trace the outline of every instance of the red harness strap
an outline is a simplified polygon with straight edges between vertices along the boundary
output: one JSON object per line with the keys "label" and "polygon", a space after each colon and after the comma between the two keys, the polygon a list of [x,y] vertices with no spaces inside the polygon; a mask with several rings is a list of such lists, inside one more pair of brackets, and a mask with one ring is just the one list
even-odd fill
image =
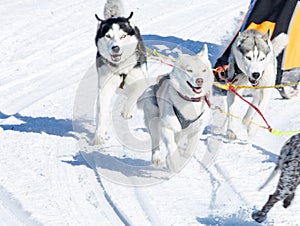
{"label": "red harness strap", "polygon": [[232,92],[236,95],[241,99],[247,103],[253,108],[256,110],[256,111],[262,118],[266,124],[268,128],[268,129],[271,133],[273,129],[271,127],[265,118],[260,110],[254,105],[250,102],[248,101],[236,91],[236,88],[231,84],[233,83],[228,82],[228,90]]}

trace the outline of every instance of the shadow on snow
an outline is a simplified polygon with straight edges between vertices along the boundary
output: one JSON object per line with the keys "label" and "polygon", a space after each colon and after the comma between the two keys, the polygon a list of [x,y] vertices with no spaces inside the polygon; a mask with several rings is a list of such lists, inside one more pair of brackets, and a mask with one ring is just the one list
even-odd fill
{"label": "shadow on snow", "polygon": [[[142,36],[144,41],[145,41],[147,47],[151,49],[157,49],[157,45],[161,45],[161,44],[165,45],[169,48],[164,50],[159,50],[160,53],[167,55],[173,55],[167,50],[171,50],[175,48],[179,49],[183,51],[183,53],[195,54],[201,51],[202,48],[204,44],[204,42],[189,40],[184,40],[180,38],[172,36],[163,37],[158,35],[148,34],[150,35],[144,35]],[[208,47],[209,57],[210,60],[212,64],[213,65],[220,56],[225,48],[224,46],[219,45],[212,43],[206,43]],[[172,57],[176,57],[178,56],[174,56]]]}
{"label": "shadow on snow", "polygon": [[73,131],[72,122],[72,120],[68,119],[57,119],[53,117],[36,117],[36,118],[28,116],[23,116],[18,113],[14,115],[10,116],[4,114],[0,112],[0,122],[2,118],[3,119],[8,119],[9,117],[13,117],[16,119],[21,121],[20,123],[16,124],[4,124],[0,125],[0,127],[4,130],[10,130],[14,131],[23,132],[41,133],[43,132],[50,135],[54,135],[64,137],[74,137],[71,132]]}
{"label": "shadow on snow", "polygon": [[[223,226],[242,226],[240,225],[247,226],[255,226],[262,225],[258,223],[249,218],[249,214],[247,210],[243,209],[241,209],[236,213],[226,216],[220,216],[210,215],[207,217],[203,218],[197,217],[196,219],[198,222],[207,226],[216,226],[214,225]],[[249,220],[246,219],[248,218]]]}

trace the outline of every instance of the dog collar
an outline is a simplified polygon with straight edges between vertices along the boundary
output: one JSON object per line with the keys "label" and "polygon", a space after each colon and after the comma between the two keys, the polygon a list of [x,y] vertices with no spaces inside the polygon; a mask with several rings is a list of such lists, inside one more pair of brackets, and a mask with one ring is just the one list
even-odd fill
{"label": "dog collar", "polygon": [[203,100],[206,102],[210,109],[211,105],[208,95],[209,96],[208,94],[204,96],[198,97],[189,97],[184,95],[177,91],[178,95],[183,99],[187,101],[194,102],[201,102]]}

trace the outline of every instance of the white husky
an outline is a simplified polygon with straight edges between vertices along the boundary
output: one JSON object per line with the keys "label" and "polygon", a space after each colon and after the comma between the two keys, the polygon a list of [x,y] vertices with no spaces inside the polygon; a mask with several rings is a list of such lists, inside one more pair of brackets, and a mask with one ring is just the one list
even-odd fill
{"label": "white husky", "polygon": [[[146,80],[145,79],[147,75],[146,68],[146,50],[138,28],[131,22],[132,13],[127,18],[120,16],[123,6],[119,0],[107,0],[104,10],[105,19],[103,20],[96,15],[96,17],[99,23],[95,40],[97,48],[96,62],[98,75],[98,88],[96,114],[96,129],[93,144],[103,144],[106,130],[105,126],[110,110],[112,96],[118,88],[124,89],[125,93],[128,97],[127,103],[125,103],[122,113],[124,118],[129,118],[132,116],[132,112],[138,98],[147,87]],[[135,83],[139,80],[139,84]]]}
{"label": "white husky", "polygon": [[[152,163],[156,165],[161,164],[160,149],[160,140],[162,139],[167,149],[168,153],[166,159],[167,166],[172,171],[178,171],[180,168],[178,144],[181,137],[187,135],[187,146],[191,140],[197,138],[203,127],[203,120],[207,122],[210,115],[209,102],[209,96],[211,93],[213,81],[213,76],[211,68],[211,64],[208,58],[208,51],[205,44],[201,52],[194,56],[184,54],[180,54],[174,68],[170,74],[162,77],[156,85],[150,87],[139,99],[138,107],[142,108],[144,112],[144,116],[145,124],[151,136],[152,146]],[[187,152],[193,147],[187,147]]]}
{"label": "white husky", "polygon": [[[282,33],[270,41],[270,33],[263,34],[256,30],[247,30],[239,34],[232,46],[229,67],[228,79],[235,85],[269,86],[273,86],[275,83],[277,68],[277,62],[276,57],[284,48],[288,42],[288,37],[286,34]],[[252,103],[257,106],[263,113],[271,97],[272,90],[269,88],[267,89],[252,89],[253,98]],[[258,121],[260,116],[255,111],[250,105],[244,117],[244,122],[247,128],[247,132],[250,137],[255,134],[257,127],[250,123],[250,121]],[[234,112],[236,105],[235,94],[231,92],[228,92],[227,99],[228,110],[230,114],[235,114]],[[227,138],[232,139],[236,139],[236,132],[233,124],[234,118],[228,116]]]}

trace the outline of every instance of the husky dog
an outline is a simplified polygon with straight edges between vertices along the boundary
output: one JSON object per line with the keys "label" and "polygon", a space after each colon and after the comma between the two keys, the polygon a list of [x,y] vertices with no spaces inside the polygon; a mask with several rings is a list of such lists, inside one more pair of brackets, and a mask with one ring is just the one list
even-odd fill
{"label": "husky dog", "polygon": [[[98,88],[96,112],[96,130],[93,142],[95,144],[103,144],[106,130],[105,126],[110,109],[112,96],[118,88],[124,89],[124,93],[129,97],[123,108],[122,112],[123,118],[131,118],[133,109],[139,96],[140,96],[147,87],[143,82],[147,75],[146,68],[146,50],[138,28],[133,24],[131,20],[133,13],[131,13],[129,17],[122,17],[121,12],[123,7],[121,2],[118,0],[108,0],[105,5],[104,12],[105,19],[103,20],[96,15],[95,16],[99,22],[95,39],[95,41],[97,48],[96,63],[98,75]],[[132,85],[139,80],[139,84]]]}
{"label": "husky dog", "polygon": [[[270,32],[263,34],[256,30],[247,30],[239,34],[232,46],[229,67],[228,77],[229,81],[236,85],[268,86],[271,86],[275,84],[277,68],[277,62],[276,58],[288,43],[288,37],[286,34],[282,33],[270,41]],[[252,103],[256,106],[263,112],[267,105],[271,97],[272,89],[253,89],[252,91],[253,98]],[[244,122],[247,128],[247,132],[250,137],[255,134],[257,127],[254,126],[249,122],[250,120],[257,121],[260,117],[250,105],[244,117]],[[227,97],[227,102],[229,114],[234,114],[234,109],[236,105],[235,98],[235,94],[231,92],[228,92]],[[236,132],[233,125],[233,117],[228,117],[227,139],[236,139]]]}
{"label": "husky dog", "polygon": [[267,184],[275,175],[281,169],[281,174],[279,180],[276,190],[274,194],[270,195],[269,199],[260,211],[252,213],[252,218],[259,223],[263,222],[266,218],[267,214],[277,201],[283,200],[283,205],[286,209],[290,205],[295,195],[296,188],[300,183],[300,133],[291,137],[285,144],[282,148],[277,164],[274,170],[264,185],[260,187],[260,189],[264,188]]}
{"label": "husky dog", "polygon": [[172,171],[178,171],[180,165],[179,161],[180,157],[178,149],[179,140],[184,136],[187,136],[188,142],[201,132],[201,123],[206,120],[210,114],[209,107],[209,96],[211,93],[213,81],[213,76],[211,68],[211,64],[208,58],[208,52],[206,43],[203,48],[197,55],[193,56],[185,54],[180,54],[173,69],[170,74],[162,77],[156,85],[152,86],[139,98],[138,107],[143,109],[144,113],[144,118],[145,124],[150,134],[152,143],[152,163],[155,165],[161,165],[160,149],[159,147],[161,138],[167,149],[168,153],[166,159],[167,166]]}

